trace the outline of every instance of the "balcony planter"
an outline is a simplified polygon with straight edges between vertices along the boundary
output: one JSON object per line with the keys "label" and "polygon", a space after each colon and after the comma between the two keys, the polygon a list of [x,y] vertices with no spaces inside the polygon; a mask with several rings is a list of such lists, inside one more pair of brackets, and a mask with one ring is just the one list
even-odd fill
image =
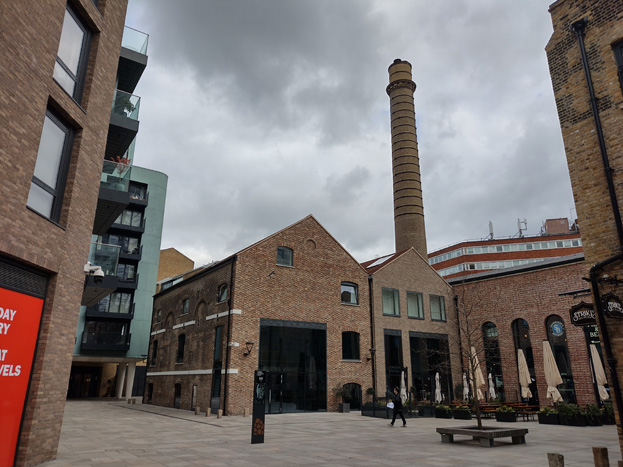
{"label": "balcony planter", "polygon": [[452,412],[449,406],[441,405],[439,405],[435,407],[435,417],[438,418],[451,419],[452,417]]}
{"label": "balcony planter", "polygon": [[471,412],[470,410],[458,409],[453,409],[452,412],[454,419],[469,420],[471,420]]}

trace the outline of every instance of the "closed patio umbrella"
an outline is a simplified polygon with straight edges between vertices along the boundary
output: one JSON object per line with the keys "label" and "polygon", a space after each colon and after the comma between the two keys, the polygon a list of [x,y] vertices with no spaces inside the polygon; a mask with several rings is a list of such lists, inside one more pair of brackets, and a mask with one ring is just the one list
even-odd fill
{"label": "closed patio umbrella", "polygon": [[473,367],[475,370],[475,379],[476,377],[475,385],[473,384],[471,370],[470,373],[470,381],[474,387],[472,388],[475,395],[477,396],[478,400],[484,399],[484,397],[480,387],[486,384],[479,362],[475,348],[472,345],[471,350],[470,367],[473,363]]}
{"label": "closed patio umbrella", "polygon": [[609,399],[609,395],[607,390],[605,389],[605,385],[607,382],[603,366],[599,354],[595,345],[590,343],[591,357],[595,374],[595,377],[598,388],[599,395],[601,400],[604,401]]}
{"label": "closed patio umbrella", "polygon": [[439,372],[437,372],[435,378],[435,400],[438,404],[442,402],[442,396],[441,392],[440,379]]}
{"label": "closed patio umbrella", "polygon": [[495,387],[493,381],[491,372],[490,374],[489,372],[488,377],[489,396],[491,399],[495,399],[497,396],[495,391]]}
{"label": "closed patio umbrella", "polygon": [[518,366],[519,380],[521,388],[521,398],[531,398],[532,396],[531,390],[528,388],[531,383],[531,379],[529,371],[525,357],[522,349],[518,349]]}
{"label": "closed patio umbrella", "polygon": [[547,398],[551,398],[553,402],[559,402],[563,400],[562,396],[556,386],[563,383],[562,379],[555,360],[549,341],[543,340],[543,347],[544,369],[546,382],[548,386],[547,391]]}
{"label": "closed patio umbrella", "polygon": [[463,373],[463,399],[466,400],[469,398],[469,386],[467,382],[467,377],[465,373]]}
{"label": "closed patio umbrella", "polygon": [[403,403],[405,403],[407,399],[407,395],[405,382],[404,369],[401,373],[400,393],[400,396]]}

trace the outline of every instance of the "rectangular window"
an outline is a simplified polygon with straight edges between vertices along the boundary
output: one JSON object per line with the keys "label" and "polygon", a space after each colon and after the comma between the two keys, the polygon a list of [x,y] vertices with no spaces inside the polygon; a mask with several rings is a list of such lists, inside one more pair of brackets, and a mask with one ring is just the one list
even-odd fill
{"label": "rectangular window", "polygon": [[623,92],[623,42],[619,42],[613,45],[613,50],[615,57],[617,67],[617,71],[621,88]]}
{"label": "rectangular window", "polygon": [[158,341],[156,340],[154,340],[152,346],[152,353],[151,366],[155,366],[157,362],[158,346]]}
{"label": "rectangular window", "polygon": [[87,66],[90,37],[90,32],[81,22],[73,10],[67,7],[65,14],[53,77],[56,82],[76,101],[80,102],[85,75]]}
{"label": "rectangular window", "polygon": [[178,338],[178,349],[177,354],[176,363],[183,363],[184,359],[185,345],[185,334],[181,334]]}
{"label": "rectangular window", "polygon": [[142,212],[125,209],[114,222],[117,224],[125,225],[135,227],[141,227],[142,217]]}
{"label": "rectangular window", "polygon": [[341,282],[341,304],[347,304],[358,305],[358,285],[350,282]]}
{"label": "rectangular window", "polygon": [[277,265],[293,266],[293,250],[287,247],[277,247]]}
{"label": "rectangular window", "polygon": [[129,187],[129,193],[131,198],[137,200],[146,200],[147,198],[147,189],[146,185],[140,184],[131,183]]}
{"label": "rectangular window", "polygon": [[189,299],[184,299],[183,301],[183,305],[182,314],[187,314],[189,311]]}
{"label": "rectangular window", "polygon": [[30,208],[55,222],[59,220],[62,205],[62,201],[73,139],[73,130],[49,111],[47,111],[45,118],[27,204]]}
{"label": "rectangular window", "polygon": [[383,314],[393,316],[400,316],[399,290],[394,289],[382,288],[382,298]]}
{"label": "rectangular window", "polygon": [[421,293],[415,292],[407,292],[407,301],[408,317],[418,319],[424,319],[423,304],[423,298]]}
{"label": "rectangular window", "polygon": [[431,314],[431,320],[438,321],[446,321],[445,303],[444,296],[430,295],[429,298],[430,302]]}
{"label": "rectangular window", "polygon": [[342,333],[342,360],[360,360],[360,346],[359,333],[347,331]]}

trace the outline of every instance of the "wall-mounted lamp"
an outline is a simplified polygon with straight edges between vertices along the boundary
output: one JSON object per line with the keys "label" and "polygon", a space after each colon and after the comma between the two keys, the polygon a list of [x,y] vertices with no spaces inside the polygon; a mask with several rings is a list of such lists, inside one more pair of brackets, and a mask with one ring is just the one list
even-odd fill
{"label": "wall-mounted lamp", "polygon": [[254,346],[254,342],[250,341],[247,341],[245,345],[246,345],[247,352],[244,353],[244,356],[246,356],[250,355],[252,350]]}

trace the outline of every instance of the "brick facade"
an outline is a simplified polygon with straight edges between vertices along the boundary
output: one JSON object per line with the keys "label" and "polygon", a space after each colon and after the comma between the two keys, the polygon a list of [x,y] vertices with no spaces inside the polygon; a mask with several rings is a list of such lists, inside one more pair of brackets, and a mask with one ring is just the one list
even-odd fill
{"label": "brick facade", "polygon": [[[550,6],[554,32],[546,48],[553,88],[555,96],[586,259],[583,275],[588,275],[590,267],[621,252],[623,240],[617,232],[614,213],[617,209],[611,201],[606,174],[612,174],[612,186],[619,212],[623,201],[623,138],[621,134],[621,109],[623,105],[623,95],[616,56],[617,45],[623,38],[623,1],[571,0],[559,0]],[[623,374],[623,322],[606,318],[607,331],[611,339],[616,374]],[[596,119],[593,112],[580,43],[571,25],[585,18],[582,37],[586,54],[586,64],[592,81],[598,117],[603,135],[603,147],[599,143]],[[600,277],[622,277],[623,263],[618,260],[597,272]],[[593,292],[599,296],[611,290],[621,297],[623,290],[620,284],[602,286]],[[618,414],[615,410],[621,447],[623,453],[623,434]],[[602,148],[612,170],[604,168]],[[611,374],[606,370],[608,380],[612,383]]]}
{"label": "brick facade", "polygon": [[586,267],[585,262],[581,261],[566,265],[504,275],[498,277],[477,279],[471,282],[455,283],[454,288],[460,304],[470,311],[469,325],[474,337],[474,343],[480,362],[484,366],[484,352],[481,329],[485,323],[492,322],[497,327],[504,386],[507,400],[518,400],[521,393],[518,381],[518,370],[517,355],[511,325],[515,319],[525,319],[529,326],[529,335],[533,352],[536,384],[540,406],[551,405],[551,400],[546,399],[547,387],[544,375],[542,341],[547,339],[546,320],[553,315],[559,316],[564,324],[566,333],[569,359],[575,388],[577,403],[581,405],[597,402],[586,338],[582,328],[572,325],[570,321],[569,309],[580,301],[572,295],[561,296],[557,294],[586,289],[587,283],[581,279]]}
{"label": "brick facade", "polygon": [[[33,465],[53,459],[56,453],[63,415],[76,325],[84,280],[82,266],[87,258],[97,198],[127,2],[100,2],[100,11],[91,0],[78,0],[71,2],[77,13],[93,32],[83,95],[79,106],[52,78],[66,6],[66,0],[35,1],[27,0],[2,7],[0,17],[0,61],[2,68],[0,75],[0,172],[2,176],[0,187],[0,255],[47,273],[49,279],[29,391],[18,446],[17,465]],[[75,131],[60,218],[57,225],[26,207],[47,107],[53,108]]]}
{"label": "brick facade", "polygon": [[176,276],[177,275],[182,274],[193,269],[194,267],[194,261],[193,261],[178,251],[174,248],[168,248],[160,251],[160,257],[158,267],[157,281]]}

